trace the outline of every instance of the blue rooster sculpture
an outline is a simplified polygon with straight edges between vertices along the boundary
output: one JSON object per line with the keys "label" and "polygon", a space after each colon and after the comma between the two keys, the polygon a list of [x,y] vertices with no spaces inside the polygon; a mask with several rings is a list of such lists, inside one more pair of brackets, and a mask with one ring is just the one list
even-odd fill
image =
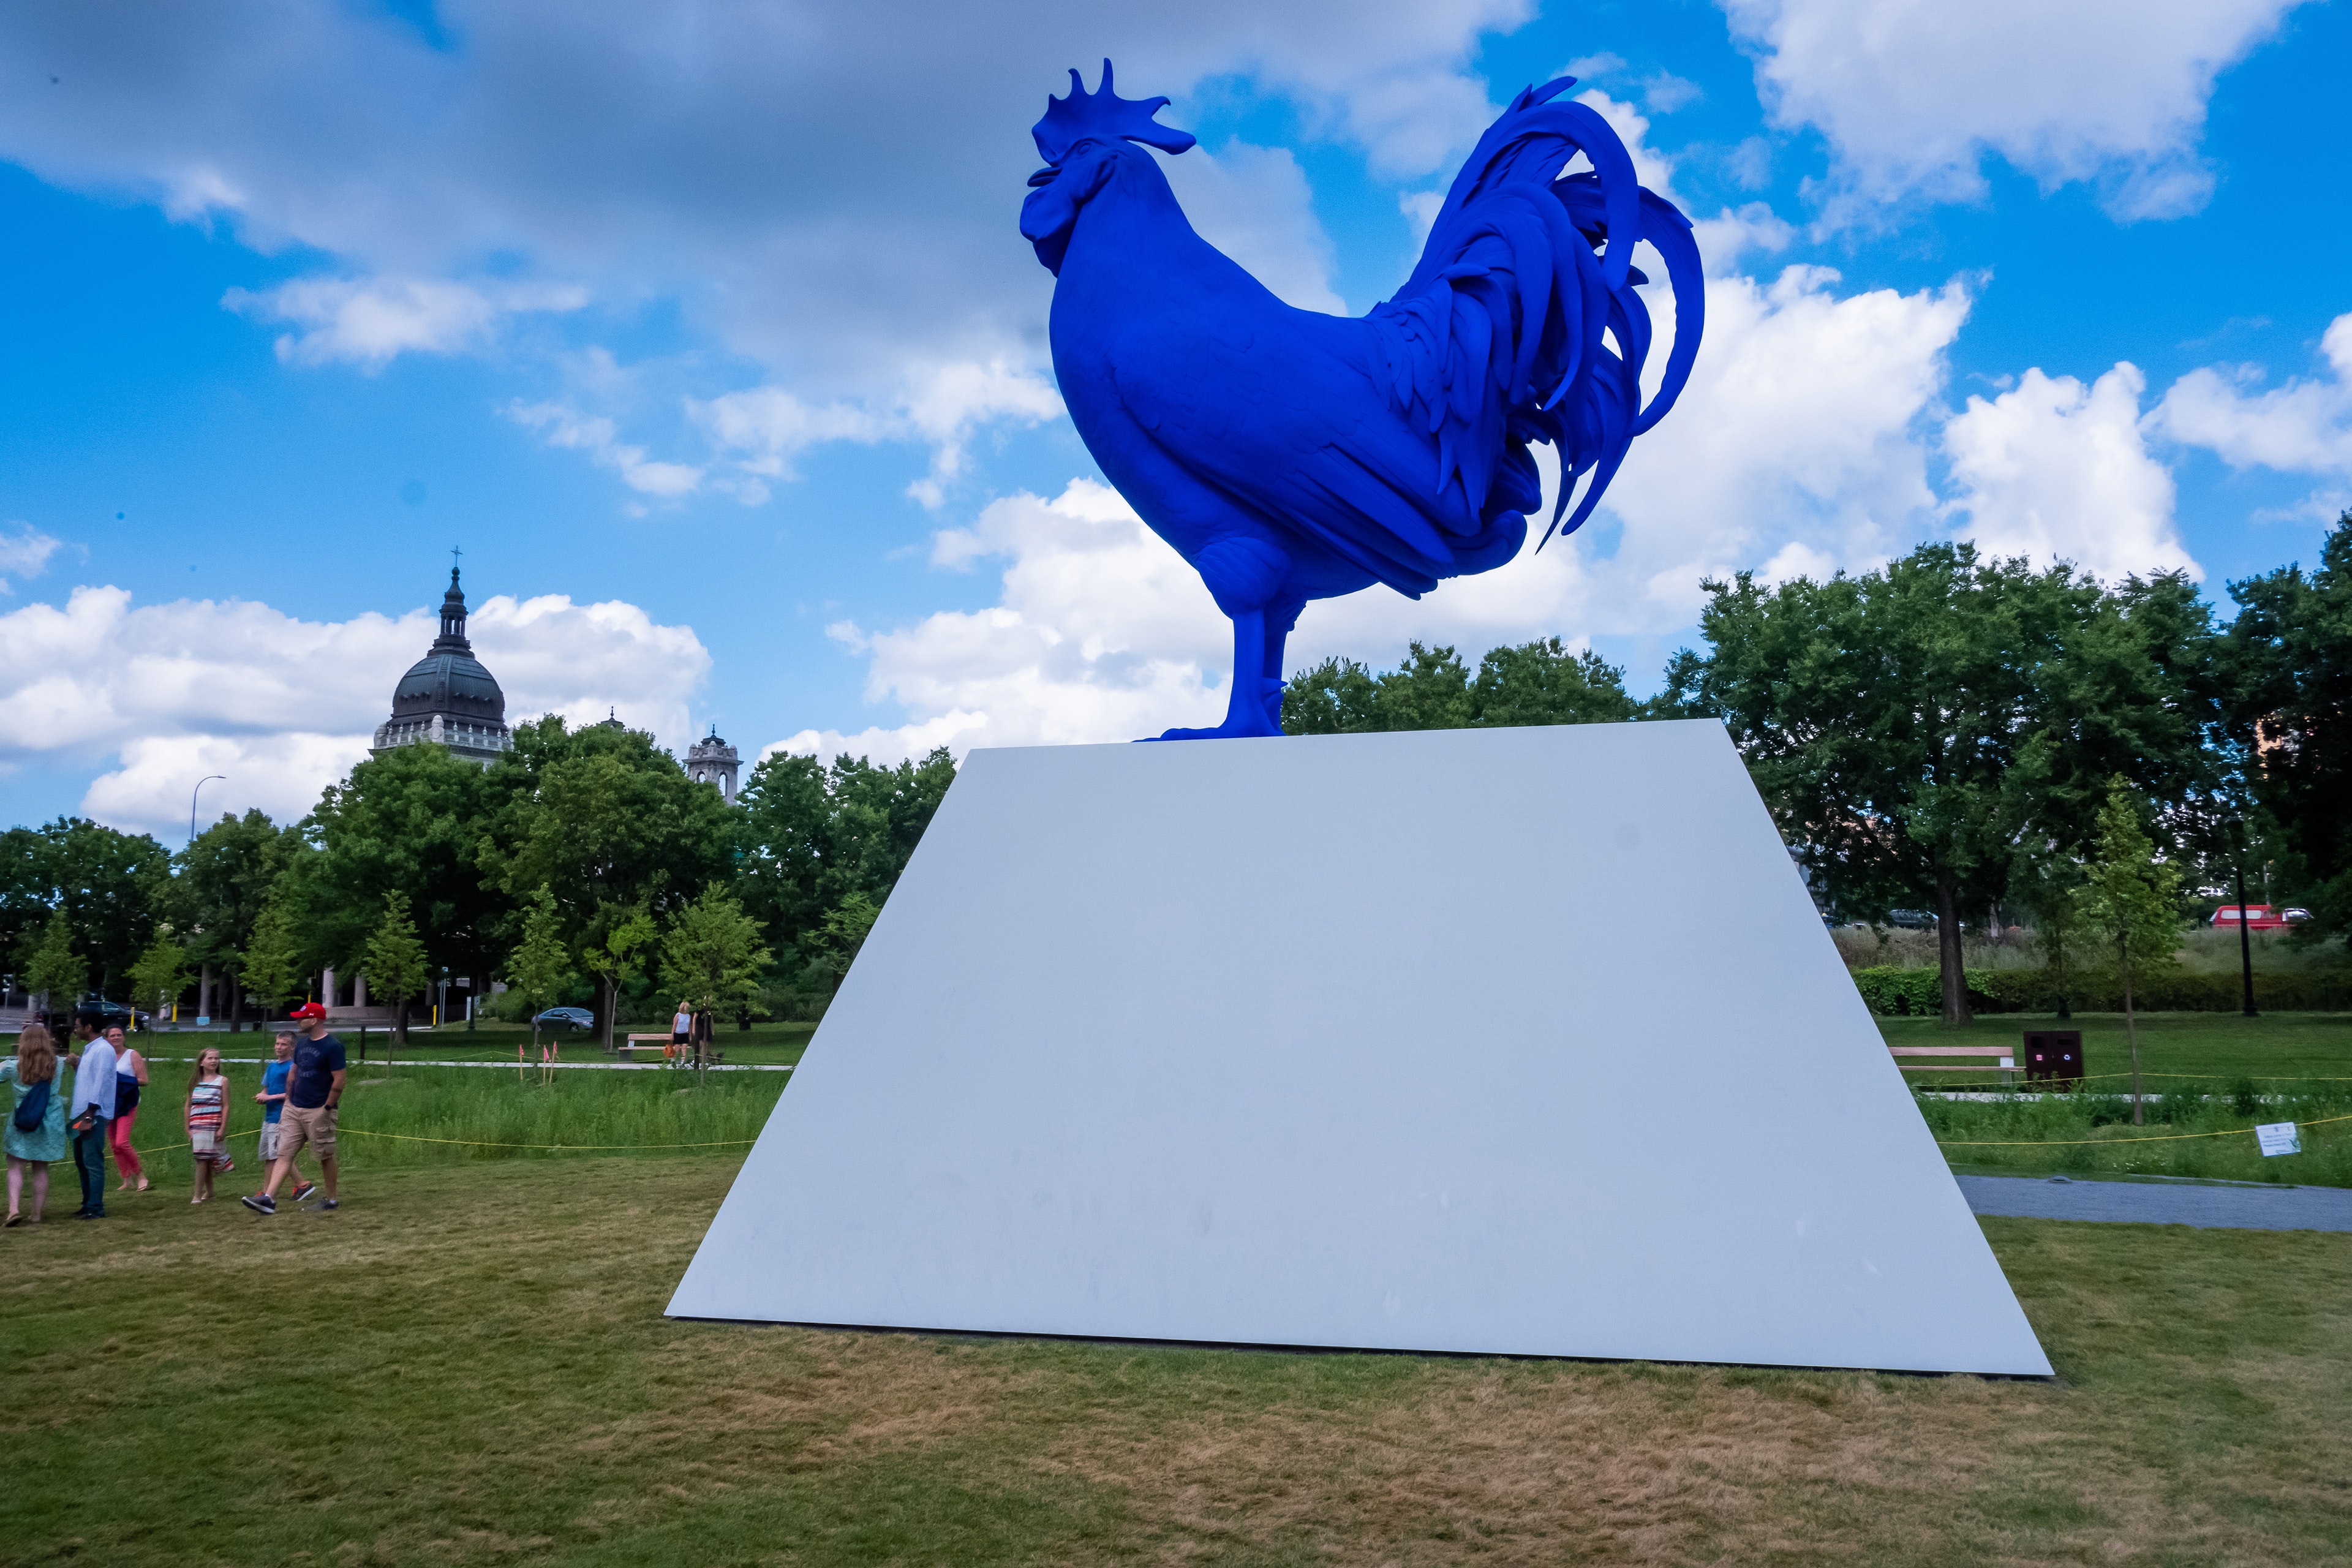
{"label": "blue rooster sculpture", "polygon": [[[1620,138],[1590,106],[1559,100],[1573,78],[1523,91],[1481,139],[1447,194],[1417,267],[1395,297],[1357,320],[1292,308],[1193,231],[1149,147],[1181,154],[1196,138],[1155,121],[1169,99],[1119,100],[1106,59],[1098,90],[1088,94],[1077,71],[1032,132],[1047,166],[1031,176],[1020,227],[1056,281],[1049,335],[1059,387],[1077,430],[1106,475],[1151,528],[1197,570],[1235,632],[1228,713],[1214,730],[1170,730],[1160,739],[1279,735],[1284,645],[1306,602],[1382,584],[1416,599],[1446,578],[1502,566],[1521,550],[1541,491],[1528,442],[1551,442],[1561,457],[1561,489],[1544,539],[1586,521],[1635,437],[1666,415],[1688,377],[1704,325],[1702,268],[1687,218],[1640,183]],[[1644,405],[1640,383],[1653,332],[1631,258],[1639,239],[1663,257],[1676,301],[1675,340],[1655,392]],[[1562,175],[1579,152],[1591,167]]]}

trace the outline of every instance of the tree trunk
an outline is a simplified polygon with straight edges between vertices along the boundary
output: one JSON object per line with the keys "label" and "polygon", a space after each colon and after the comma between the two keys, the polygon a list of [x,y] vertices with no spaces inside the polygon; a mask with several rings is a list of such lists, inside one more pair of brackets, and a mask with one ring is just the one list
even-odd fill
{"label": "tree trunk", "polygon": [[1935,886],[1943,1021],[1947,1026],[1962,1026],[1973,1023],[1968,1002],[1956,889],[1948,879],[1939,878]]}
{"label": "tree trunk", "polygon": [[604,1030],[604,1047],[609,1055],[613,1052],[617,994],[617,973],[600,976],[600,989],[603,994],[602,1009]]}
{"label": "tree trunk", "polygon": [[2255,1002],[2251,958],[2251,942],[2250,930],[2245,913],[2245,889],[2242,862],[2234,868],[2238,903],[2238,922],[2241,935],[2242,989],[2242,1016],[2251,1018],[2258,1016]]}
{"label": "tree trunk", "polygon": [[2132,1066],[2132,1088],[2135,1127],[2144,1126],[2140,1055],[2137,1045],[2128,953],[2127,934],[2120,943],[2120,964],[2126,1024]]}
{"label": "tree trunk", "polygon": [[395,1004],[394,1027],[387,1040],[386,1068],[390,1068],[395,1058],[395,1047],[406,1045],[409,1011],[409,1001],[404,996]]}
{"label": "tree trunk", "polygon": [[234,1035],[242,1031],[245,995],[238,977],[232,975],[226,978],[229,994],[230,1021],[228,1032]]}
{"label": "tree trunk", "polygon": [[215,1012],[213,1007],[215,982],[212,965],[208,963],[202,966],[199,991],[198,1014],[209,1020]]}

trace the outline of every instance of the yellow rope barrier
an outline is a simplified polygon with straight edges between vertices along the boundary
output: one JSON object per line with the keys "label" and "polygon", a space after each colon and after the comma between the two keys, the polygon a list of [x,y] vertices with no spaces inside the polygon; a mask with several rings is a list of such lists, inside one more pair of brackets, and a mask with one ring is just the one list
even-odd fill
{"label": "yellow rope barrier", "polygon": [[341,1128],[338,1132],[404,1141],[467,1146],[565,1152],[644,1151],[650,1150],[744,1146],[755,1142],[756,1139],[649,1145],[541,1145],[477,1139],[454,1140],[391,1133],[354,1128]]}
{"label": "yellow rope barrier", "polygon": [[[2232,1129],[2220,1131],[2185,1134],[2151,1135],[2078,1140],[1960,1141],[1936,1140],[1939,1147],[2042,1147],[2102,1145],[2133,1142],[2169,1141],[2250,1134],[2252,1129]],[[2303,1122],[2298,1126],[2309,1127],[2352,1120],[2352,1114]]]}

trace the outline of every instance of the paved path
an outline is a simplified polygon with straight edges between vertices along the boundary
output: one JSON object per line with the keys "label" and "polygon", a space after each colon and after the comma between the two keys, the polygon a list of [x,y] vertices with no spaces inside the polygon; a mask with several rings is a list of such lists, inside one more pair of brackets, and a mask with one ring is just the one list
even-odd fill
{"label": "paved path", "polygon": [[1955,1177],[1975,1214],[1986,1215],[2182,1225],[2207,1227],[2352,1232],[2352,1189],[2298,1186],[2216,1185],[1964,1175]]}

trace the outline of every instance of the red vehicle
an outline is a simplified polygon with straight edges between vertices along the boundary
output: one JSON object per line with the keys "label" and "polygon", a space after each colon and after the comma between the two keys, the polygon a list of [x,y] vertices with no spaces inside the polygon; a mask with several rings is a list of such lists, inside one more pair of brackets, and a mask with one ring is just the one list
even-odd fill
{"label": "red vehicle", "polygon": [[[2286,916],[2268,905],[2243,905],[2243,925],[2250,931],[2286,930],[2290,923]],[[2213,915],[2211,924],[2216,927],[2236,927],[2241,921],[2241,905],[2222,905]]]}

